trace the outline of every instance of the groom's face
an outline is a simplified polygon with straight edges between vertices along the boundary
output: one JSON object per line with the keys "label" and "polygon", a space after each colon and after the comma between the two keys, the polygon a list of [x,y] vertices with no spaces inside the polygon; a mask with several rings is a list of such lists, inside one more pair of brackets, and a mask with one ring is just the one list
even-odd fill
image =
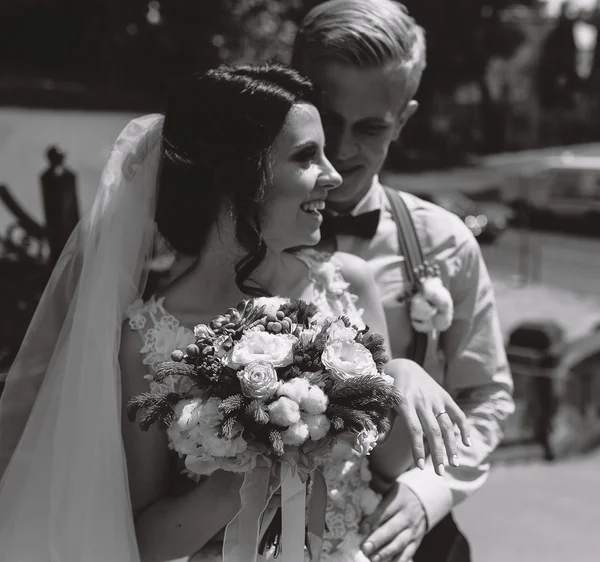
{"label": "groom's face", "polygon": [[343,179],[343,185],[328,195],[328,206],[339,212],[348,212],[356,205],[368,190],[375,174],[379,173],[387,155],[391,142],[396,139],[407,120],[416,111],[417,103],[412,98],[415,89],[413,72],[407,67],[357,68],[344,63],[330,61],[324,61],[314,65],[310,76],[321,91],[320,111],[326,138],[326,154]]}

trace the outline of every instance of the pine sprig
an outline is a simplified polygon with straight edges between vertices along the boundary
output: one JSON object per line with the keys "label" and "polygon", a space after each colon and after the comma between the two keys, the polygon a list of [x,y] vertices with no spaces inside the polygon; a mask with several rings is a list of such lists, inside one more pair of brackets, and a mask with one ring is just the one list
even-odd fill
{"label": "pine sprig", "polygon": [[237,421],[234,416],[227,418],[223,421],[219,432],[219,436],[224,439],[231,440],[234,436],[236,423]]}
{"label": "pine sprig", "polygon": [[283,381],[288,381],[292,379],[300,377],[303,373],[303,370],[297,365],[292,364],[289,367],[277,369],[279,379]]}
{"label": "pine sprig", "polygon": [[277,429],[271,429],[268,436],[270,445],[275,456],[279,457],[283,456],[284,452],[284,445],[281,434]]}
{"label": "pine sprig", "polygon": [[153,425],[157,423],[165,430],[172,422],[174,418],[174,412],[173,407],[182,400],[182,395],[173,392],[163,393],[149,393],[143,393],[130,399],[127,406],[128,416],[129,421],[134,422],[138,414],[142,413],[139,425],[140,429],[146,431]]}
{"label": "pine sprig", "polygon": [[327,342],[325,336],[321,333],[316,336],[314,341],[306,345],[301,344],[301,342],[297,342],[293,348],[293,365],[302,372],[314,372],[322,370],[322,366],[321,357]]}
{"label": "pine sprig", "polygon": [[376,403],[385,408],[392,409],[400,405],[402,398],[398,391],[383,380],[368,375],[353,377],[345,380],[337,381],[329,388],[327,392],[330,402],[334,403],[347,404],[354,400],[370,397],[372,402]]}
{"label": "pine sprig", "polygon": [[385,345],[383,336],[379,334],[366,331],[361,331],[355,339],[356,342],[362,344],[371,354],[379,372],[381,372],[384,366],[389,360],[385,350]]}
{"label": "pine sprig", "polygon": [[327,417],[331,419],[335,418],[339,418],[343,421],[345,429],[358,433],[364,429],[370,430],[376,428],[376,425],[368,414],[362,411],[353,409],[340,404],[332,404],[330,403],[326,412]]}
{"label": "pine sprig", "polygon": [[244,396],[240,394],[235,394],[224,399],[219,406],[219,410],[226,416],[231,414],[241,409],[245,406],[246,400]]}
{"label": "pine sprig", "polygon": [[178,377],[188,377],[193,379],[196,378],[196,370],[194,366],[185,362],[166,361],[162,363],[158,366],[153,380],[158,383],[164,382],[169,376]]}
{"label": "pine sprig", "polygon": [[268,412],[263,402],[259,400],[252,400],[246,407],[246,412],[249,417],[259,426],[263,426],[269,423],[270,419]]}

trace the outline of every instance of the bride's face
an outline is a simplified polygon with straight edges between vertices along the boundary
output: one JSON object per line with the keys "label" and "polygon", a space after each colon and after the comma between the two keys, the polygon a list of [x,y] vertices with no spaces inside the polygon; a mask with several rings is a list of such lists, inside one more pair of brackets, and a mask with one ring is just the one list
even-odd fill
{"label": "bride's face", "polygon": [[312,104],[302,103],[294,106],[289,113],[285,123],[271,150],[270,157],[272,173],[272,184],[269,188],[266,198],[262,228],[263,238],[268,248],[273,251],[281,251],[298,246],[317,244],[320,239],[321,211],[324,207],[328,191],[339,186],[343,180],[324,155],[324,134],[319,113]]}

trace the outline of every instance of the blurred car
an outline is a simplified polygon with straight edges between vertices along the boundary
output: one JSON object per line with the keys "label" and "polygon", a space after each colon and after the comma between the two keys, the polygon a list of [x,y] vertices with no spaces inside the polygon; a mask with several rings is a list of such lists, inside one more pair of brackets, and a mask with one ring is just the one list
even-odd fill
{"label": "blurred car", "polygon": [[559,157],[542,159],[531,166],[529,170],[523,170],[504,189],[504,200],[517,211],[519,224],[543,229],[572,232],[577,234],[600,235],[600,156],[579,156],[566,154]]}
{"label": "blurred car", "polygon": [[494,243],[499,236],[507,229],[514,216],[514,211],[507,205],[491,201],[475,201],[459,191],[444,191],[437,193],[419,193],[418,197],[436,204],[460,217],[480,243]]}

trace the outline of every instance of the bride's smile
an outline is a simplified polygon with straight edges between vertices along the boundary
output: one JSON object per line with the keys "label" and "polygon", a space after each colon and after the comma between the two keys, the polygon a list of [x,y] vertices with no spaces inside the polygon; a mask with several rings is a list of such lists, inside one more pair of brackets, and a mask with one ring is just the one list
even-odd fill
{"label": "bride's smile", "polygon": [[315,245],[320,239],[321,212],[325,207],[325,200],[329,191],[339,186],[343,180],[324,155],[324,135],[319,113],[313,105],[306,103],[295,104],[289,113],[281,131],[274,142],[270,155],[272,182],[267,192],[264,208],[262,229],[264,242],[271,251],[280,251],[302,245]]}

